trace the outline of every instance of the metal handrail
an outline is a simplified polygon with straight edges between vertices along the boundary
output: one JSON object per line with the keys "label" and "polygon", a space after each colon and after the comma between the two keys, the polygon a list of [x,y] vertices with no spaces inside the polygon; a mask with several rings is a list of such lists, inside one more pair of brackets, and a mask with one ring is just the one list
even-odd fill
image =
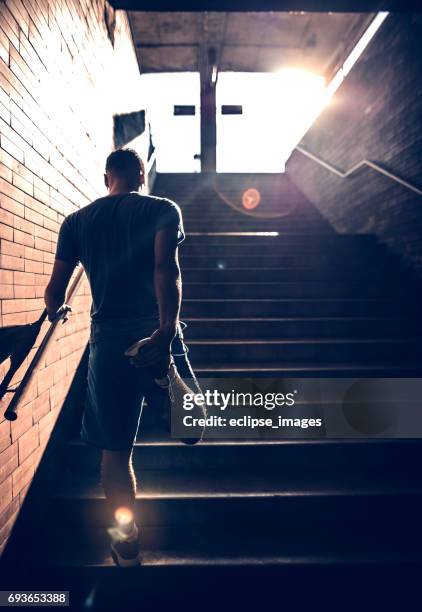
{"label": "metal handrail", "polygon": [[297,146],[295,149],[305,156],[314,161],[334,174],[342,178],[347,178],[354,174],[362,167],[367,166],[384,175],[408,189],[422,196],[422,190],[411,183],[388,171],[383,168],[376,163],[366,159],[364,159],[350,168],[350,169],[344,172],[333,166],[300,146]]}
{"label": "metal handrail", "polygon": [[[81,265],[68,291],[66,299],[66,305],[62,310],[58,311],[57,316],[52,322],[44,337],[34,355],[21,381],[15,389],[11,390],[14,394],[4,414],[5,418],[10,421],[17,420],[17,412],[18,404],[34,373],[35,369],[43,354],[60,320],[64,323],[67,319],[67,313],[71,310],[69,306],[81,282],[84,271]],[[46,317],[47,313],[46,308],[42,315],[43,321]]]}

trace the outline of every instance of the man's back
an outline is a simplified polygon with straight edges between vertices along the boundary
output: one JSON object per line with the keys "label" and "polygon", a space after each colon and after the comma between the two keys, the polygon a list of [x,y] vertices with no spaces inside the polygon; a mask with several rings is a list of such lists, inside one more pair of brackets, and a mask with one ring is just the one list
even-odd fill
{"label": "man's back", "polygon": [[90,282],[93,300],[91,314],[94,321],[121,318],[140,318],[157,316],[157,306],[154,291],[154,239],[157,231],[169,225],[179,226],[178,239],[180,243],[184,236],[179,206],[168,200],[144,195],[134,192],[126,194],[104,197],[68,216],[63,223],[60,231],[56,258],[66,261],[81,261]]}

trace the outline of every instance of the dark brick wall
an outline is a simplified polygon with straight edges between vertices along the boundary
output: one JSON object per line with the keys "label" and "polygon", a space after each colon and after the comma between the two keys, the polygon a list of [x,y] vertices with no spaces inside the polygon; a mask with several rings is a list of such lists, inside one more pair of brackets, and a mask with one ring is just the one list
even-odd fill
{"label": "dark brick wall", "polygon": [[[421,187],[422,121],[422,14],[395,14],[389,16],[322,114],[303,139],[301,146],[344,171],[364,158],[375,161],[386,168]],[[421,274],[422,270],[422,197],[394,183],[389,179],[367,168],[347,180],[337,177],[295,151],[287,165],[287,173],[340,233],[375,232],[381,240],[400,252]]]}
{"label": "dark brick wall", "polygon": [[[52,268],[58,229],[65,216],[104,193],[103,170],[105,157],[113,147],[113,115],[140,110],[139,72],[126,13],[108,11],[108,27],[104,18],[106,5],[104,0],[0,0],[0,326],[33,322],[43,309],[43,293]],[[10,397],[0,402],[0,551],[4,546],[59,414],[88,338],[90,295],[85,282],[72,305],[73,313],[66,325],[59,325],[19,406],[19,419],[12,423],[3,419],[3,414]],[[11,383],[17,385],[28,364],[27,359]],[[4,364],[0,369],[0,377],[9,364]]]}

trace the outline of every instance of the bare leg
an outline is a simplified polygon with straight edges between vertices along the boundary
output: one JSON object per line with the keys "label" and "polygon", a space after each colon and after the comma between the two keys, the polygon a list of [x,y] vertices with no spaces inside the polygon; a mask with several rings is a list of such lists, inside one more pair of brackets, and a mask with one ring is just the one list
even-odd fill
{"label": "bare leg", "polygon": [[[101,467],[102,483],[106,498],[113,517],[118,508],[124,507],[129,509],[134,517],[135,509],[136,487],[136,479],[132,462],[132,449],[125,451],[111,451],[103,450],[102,455],[102,463]],[[133,529],[134,522],[132,521],[126,526],[129,530]]]}

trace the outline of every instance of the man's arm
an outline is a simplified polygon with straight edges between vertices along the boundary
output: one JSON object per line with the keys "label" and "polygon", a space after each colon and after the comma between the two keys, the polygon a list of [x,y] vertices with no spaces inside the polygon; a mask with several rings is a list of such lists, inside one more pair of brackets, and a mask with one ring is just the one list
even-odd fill
{"label": "man's arm", "polygon": [[142,366],[152,365],[166,356],[170,357],[170,345],[176,333],[181,301],[181,275],[178,260],[177,246],[178,242],[178,225],[170,225],[158,231],[155,236],[154,251],[155,256],[154,273],[154,286],[159,309],[160,325],[159,329],[155,331],[150,340],[142,349]]}
{"label": "man's arm", "polygon": [[156,296],[159,308],[160,328],[163,337],[169,337],[171,342],[175,334],[178,322],[181,300],[181,274],[178,259],[177,236],[178,229],[177,226],[169,226],[157,232],[155,239],[155,258],[154,281]]}
{"label": "man's arm", "polygon": [[50,280],[46,288],[44,295],[45,302],[50,320],[52,319],[59,308],[64,304],[66,289],[73,272],[78,262],[78,255],[74,240],[71,222],[74,215],[70,214],[63,222],[60,228],[58,238],[54,265]]}
{"label": "man's arm", "polygon": [[66,290],[76,264],[76,263],[55,259],[53,269],[50,280],[45,290],[44,297],[49,319],[53,318],[57,311],[63,304],[65,300]]}

